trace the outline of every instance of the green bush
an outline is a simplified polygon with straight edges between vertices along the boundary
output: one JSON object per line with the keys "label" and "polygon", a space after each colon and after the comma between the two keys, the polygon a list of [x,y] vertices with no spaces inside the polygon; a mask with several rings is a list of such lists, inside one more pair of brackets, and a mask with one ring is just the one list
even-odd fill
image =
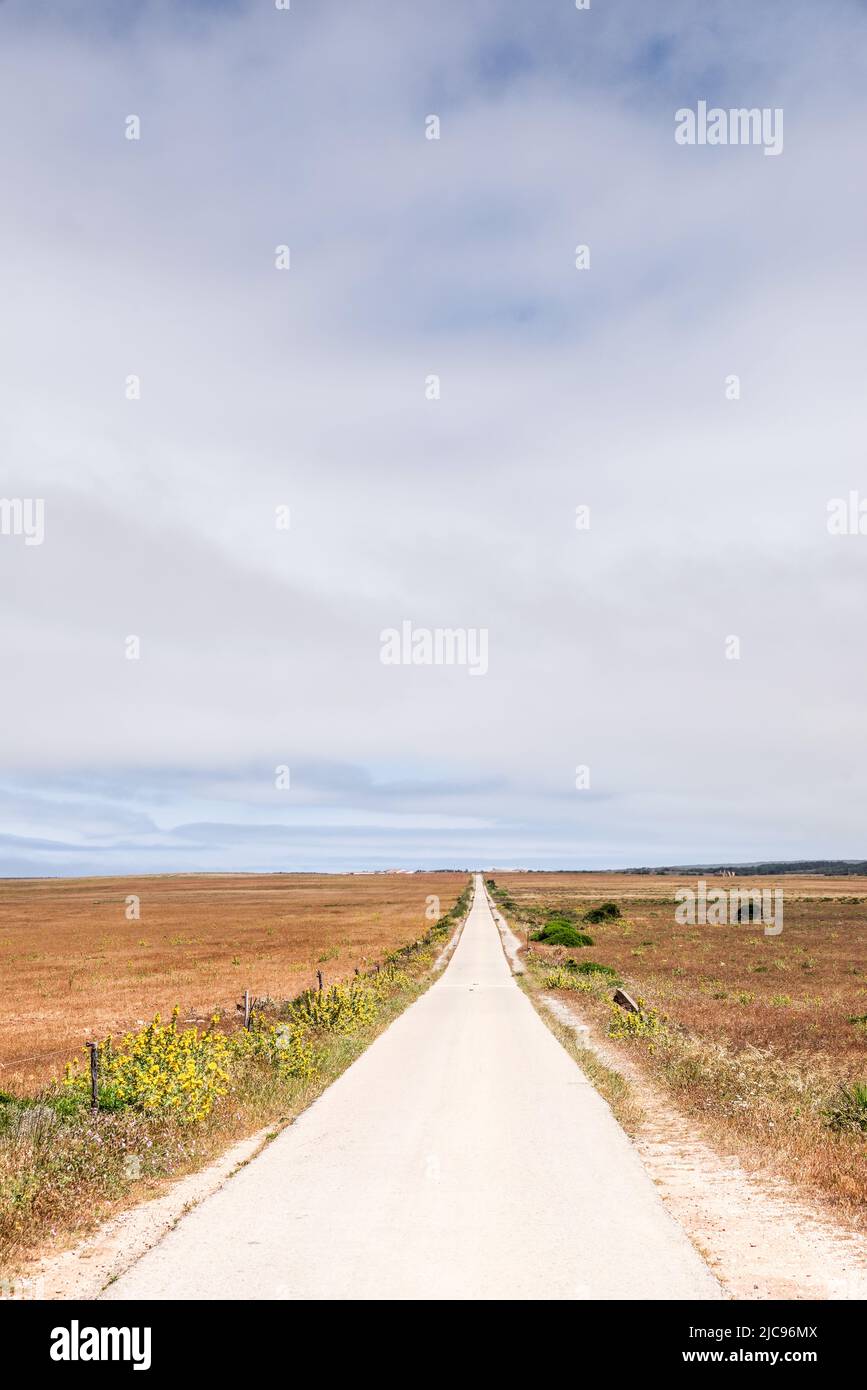
{"label": "green bush", "polygon": [[593,945],[593,938],[586,934],[581,932],[571,923],[565,920],[552,919],[540,930],[532,934],[532,940],[551,945],[556,945],[568,947],[584,947]]}
{"label": "green bush", "polygon": [[612,967],[590,961],[578,961],[572,958],[568,958],[562,962],[564,969],[584,975],[600,975],[608,977],[612,984],[619,984],[620,980],[617,971]]}
{"label": "green bush", "polygon": [[599,924],[611,920],[619,919],[622,915],[621,910],[615,902],[607,901],[597,907],[589,909],[584,915],[583,921],[594,924]]}

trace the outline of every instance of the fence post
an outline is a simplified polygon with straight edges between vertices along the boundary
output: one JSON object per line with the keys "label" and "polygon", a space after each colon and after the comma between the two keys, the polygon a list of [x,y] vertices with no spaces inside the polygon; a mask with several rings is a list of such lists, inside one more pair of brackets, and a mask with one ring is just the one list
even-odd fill
{"label": "fence post", "polygon": [[247,988],[244,995],[244,1028],[249,1029],[251,1025],[252,1010],[251,1005],[250,992]]}
{"label": "fence post", "polygon": [[98,1095],[98,1043],[94,1041],[89,1041],[87,1045],[90,1051],[91,1096],[91,1107],[94,1112],[98,1110],[99,1106]]}
{"label": "fence post", "polygon": [[317,970],[318,987],[320,994],[323,989],[323,978],[321,970]]}

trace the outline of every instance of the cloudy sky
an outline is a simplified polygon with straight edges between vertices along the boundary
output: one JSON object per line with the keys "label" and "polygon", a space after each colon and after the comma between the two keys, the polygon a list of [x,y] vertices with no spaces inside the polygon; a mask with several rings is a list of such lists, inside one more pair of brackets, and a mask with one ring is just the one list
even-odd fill
{"label": "cloudy sky", "polygon": [[[828,533],[828,500],[867,490],[864,426],[867,332],[867,6],[851,1],[594,0],[585,12],[567,0],[405,0],[184,3],[7,0],[0,8],[2,496],[45,501],[44,543],[0,535],[2,674],[0,872],[9,875],[196,869],[291,869],[483,864],[580,867],[863,854],[866,536]],[[785,147],[677,145],[674,112],[700,103],[783,110]],[[380,633],[402,625],[487,630],[489,668],[382,664]],[[276,268],[276,247],[290,247],[290,269]],[[589,246],[589,269],[576,269],[577,245]]]}

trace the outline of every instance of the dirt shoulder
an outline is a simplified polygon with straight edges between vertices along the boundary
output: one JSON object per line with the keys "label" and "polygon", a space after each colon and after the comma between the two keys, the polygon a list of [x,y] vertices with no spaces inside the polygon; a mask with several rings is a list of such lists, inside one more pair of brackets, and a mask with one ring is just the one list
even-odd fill
{"label": "dirt shoulder", "polygon": [[772,1174],[748,1173],[735,1155],[722,1153],[643,1075],[640,1067],[606,1045],[604,1037],[578,1005],[531,990],[531,997],[542,1015],[553,1016],[575,1033],[577,1048],[590,1050],[606,1067],[624,1076],[640,1115],[631,1136],[636,1149],[667,1207],[705,1259],[731,1298],[751,1300],[867,1299],[867,1238],[843,1226],[801,1196],[791,1183]]}

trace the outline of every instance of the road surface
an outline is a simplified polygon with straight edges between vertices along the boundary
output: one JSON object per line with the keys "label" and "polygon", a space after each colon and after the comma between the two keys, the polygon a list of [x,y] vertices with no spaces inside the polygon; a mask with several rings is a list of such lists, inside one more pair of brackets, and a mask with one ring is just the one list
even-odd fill
{"label": "road surface", "polygon": [[442,977],[385,1032],[323,1095],[255,1159],[194,1210],[104,1293],[106,1299],[716,1299],[720,1287],[662,1203],[636,1154],[609,1109],[538,1016],[510,973],[479,876],[473,906],[456,950]]}

